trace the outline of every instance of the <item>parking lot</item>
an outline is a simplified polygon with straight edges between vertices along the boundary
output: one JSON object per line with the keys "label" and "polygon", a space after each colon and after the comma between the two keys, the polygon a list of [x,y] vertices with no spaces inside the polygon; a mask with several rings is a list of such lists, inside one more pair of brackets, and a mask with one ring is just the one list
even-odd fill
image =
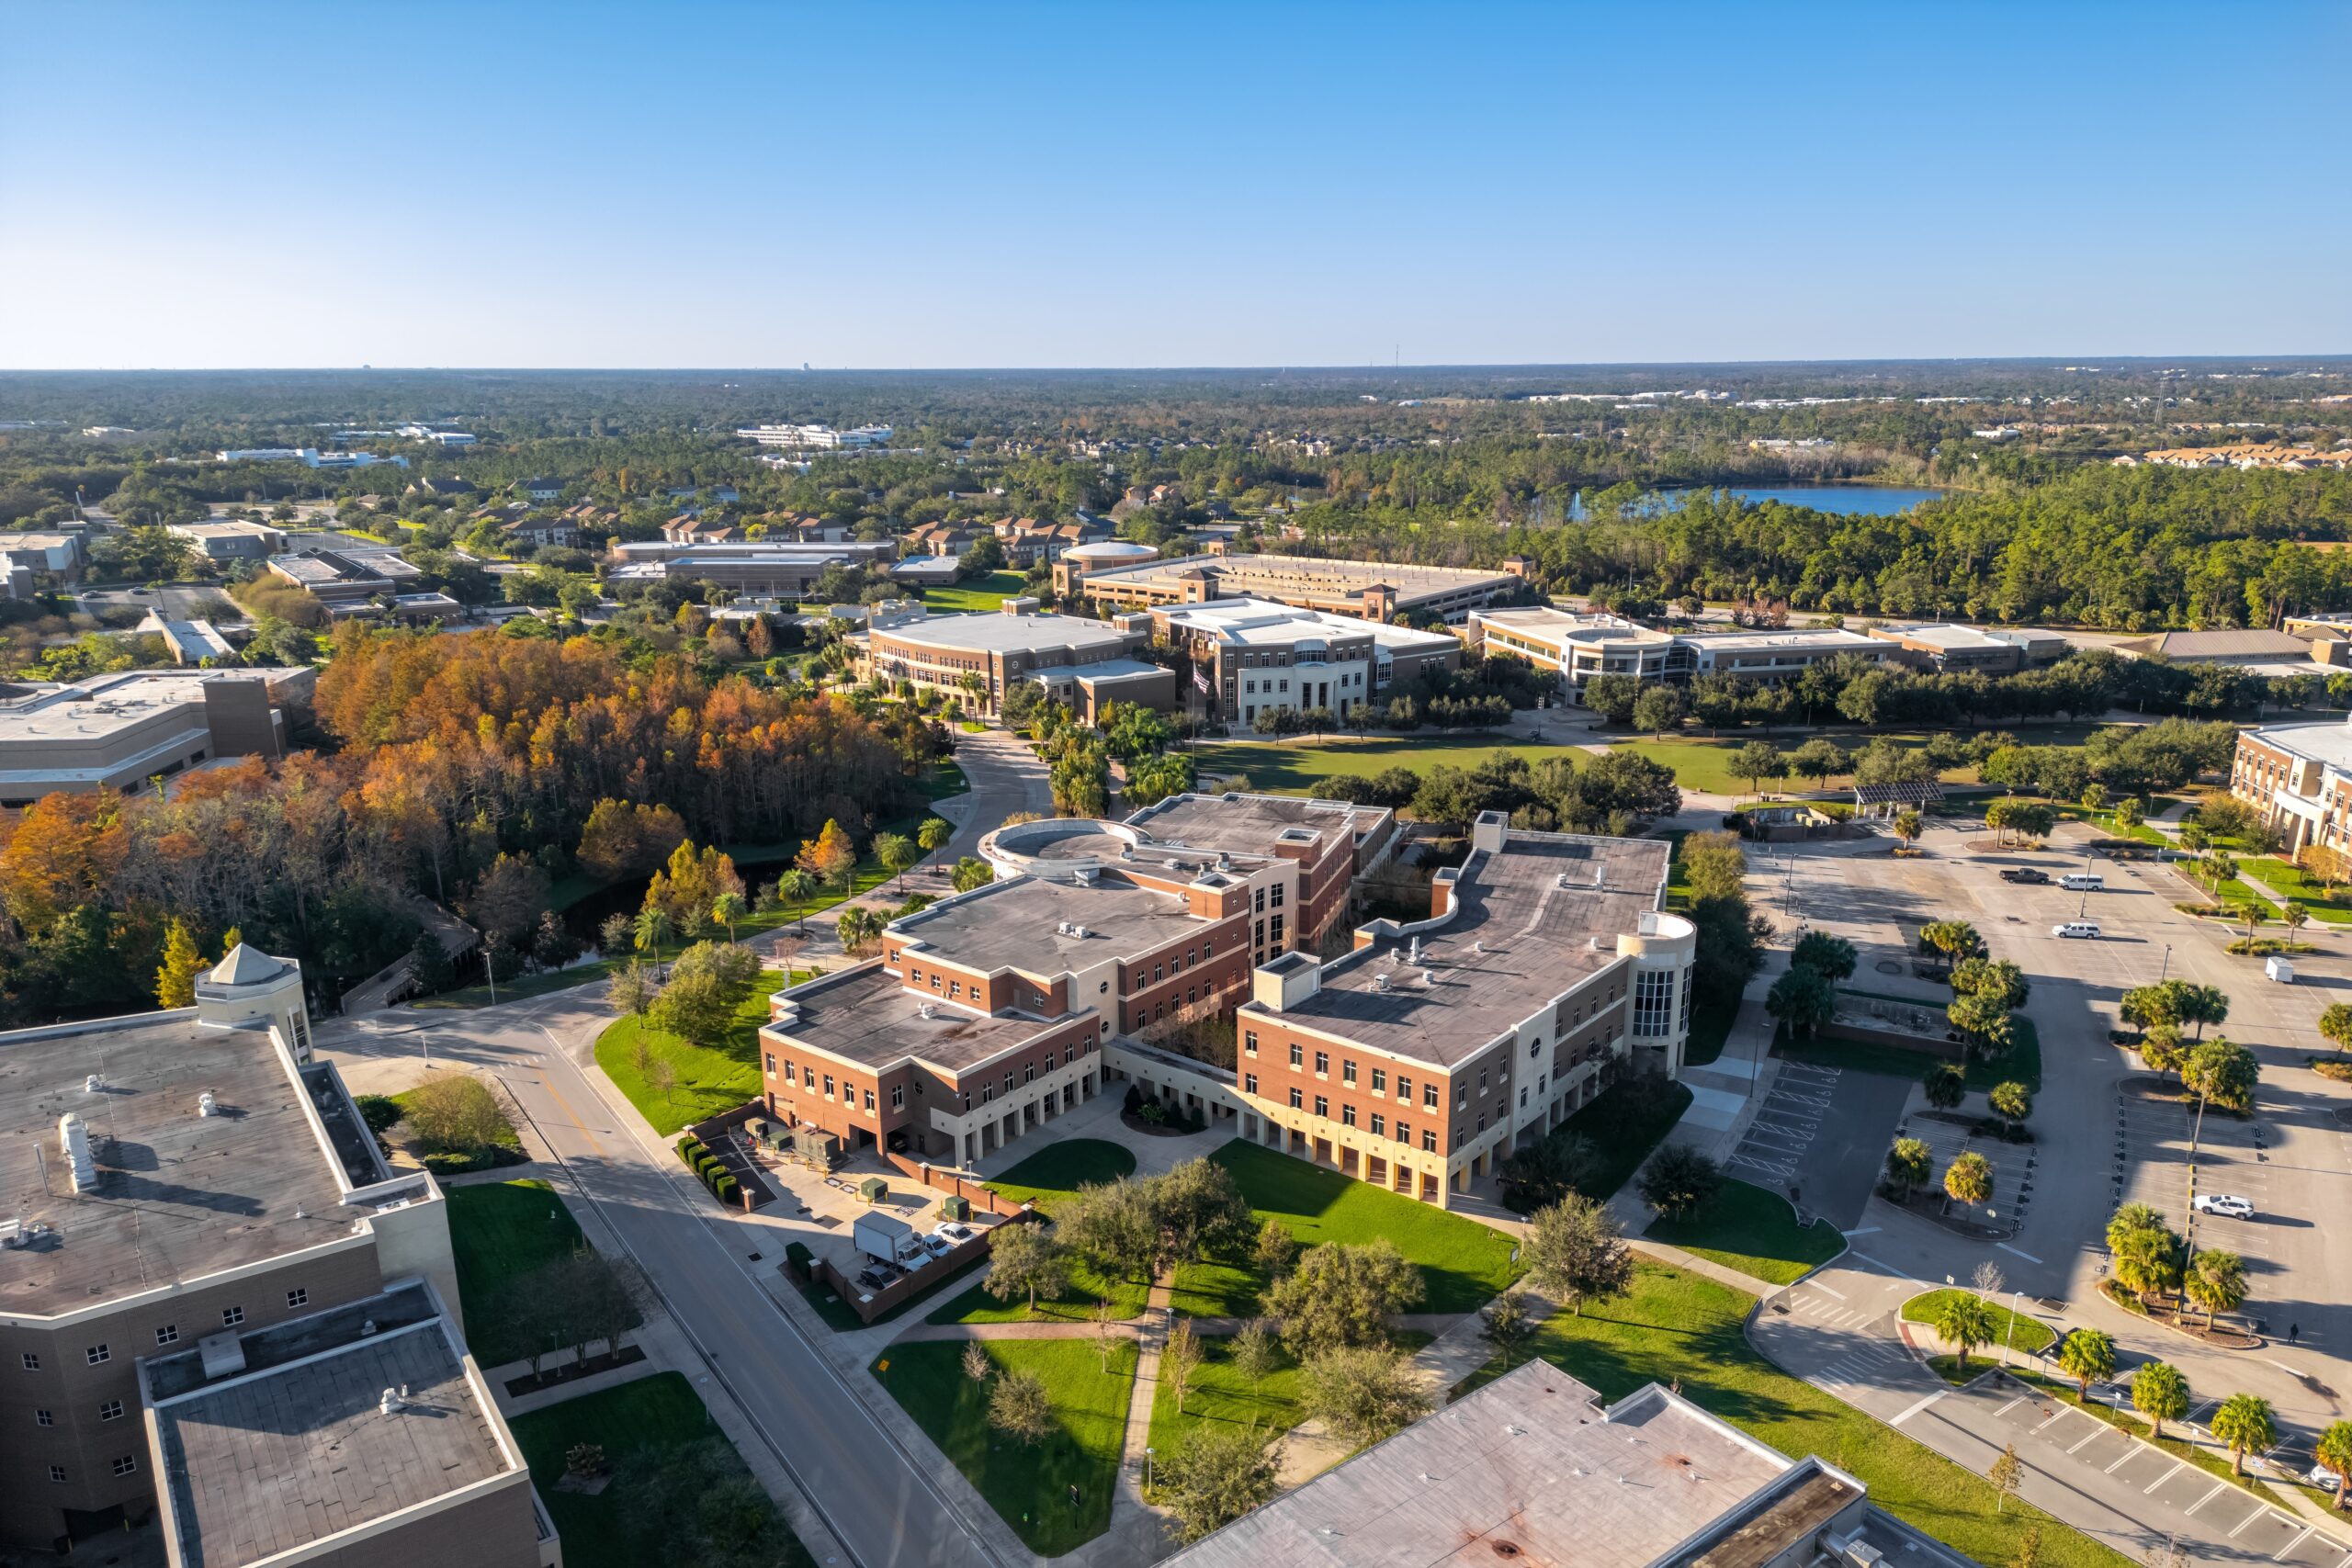
{"label": "parking lot", "polygon": [[1755,1185],[1792,1194],[1803,1208],[1844,1230],[1858,1225],[1879,1178],[1894,1130],[1913,1084],[1911,1078],[1781,1060],[1747,1133],[1726,1164],[1730,1173]]}

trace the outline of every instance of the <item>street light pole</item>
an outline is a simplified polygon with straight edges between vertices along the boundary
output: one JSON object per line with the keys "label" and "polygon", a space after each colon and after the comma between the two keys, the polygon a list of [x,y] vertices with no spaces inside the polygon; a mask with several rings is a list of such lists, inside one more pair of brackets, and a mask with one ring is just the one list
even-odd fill
{"label": "street light pole", "polygon": [[2200,1091],[2197,1114],[2192,1126],[2192,1138],[2188,1158],[2187,1172],[2188,1204],[2184,1228],[2184,1272],[2193,1259],[2197,1187],[2197,1160],[2201,1134],[2201,1122],[2209,1099]]}
{"label": "street light pole", "polygon": [[2168,976],[2169,956],[2172,951],[2172,945],[2167,943],[2164,945],[2163,960],[2160,969],[2159,986],[2163,985]]}

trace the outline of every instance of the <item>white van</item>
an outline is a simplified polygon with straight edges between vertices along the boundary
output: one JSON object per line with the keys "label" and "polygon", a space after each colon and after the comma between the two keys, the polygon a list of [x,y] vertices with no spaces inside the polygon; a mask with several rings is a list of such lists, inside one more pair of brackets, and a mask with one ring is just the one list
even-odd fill
{"label": "white van", "polygon": [[2100,928],[2097,922],[2083,920],[2076,920],[2060,923],[2052,928],[2052,937],[2097,939],[2100,936]]}
{"label": "white van", "polygon": [[2104,875],[2095,873],[2071,873],[2061,876],[2059,886],[2064,889],[2071,891],[2090,891],[2104,890]]}

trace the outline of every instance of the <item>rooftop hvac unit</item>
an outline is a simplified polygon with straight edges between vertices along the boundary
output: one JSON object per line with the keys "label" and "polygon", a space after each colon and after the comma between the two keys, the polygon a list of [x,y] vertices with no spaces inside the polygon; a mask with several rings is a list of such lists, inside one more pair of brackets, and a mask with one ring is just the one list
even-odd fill
{"label": "rooftop hvac unit", "polygon": [[201,1118],[209,1118],[218,1114],[218,1105],[216,1097],[212,1091],[207,1090],[200,1094],[198,1104],[198,1115]]}
{"label": "rooftop hvac unit", "polygon": [[69,1167],[74,1185],[77,1191],[87,1191],[96,1185],[97,1174],[91,1150],[86,1125],[78,1115],[69,1112],[60,1118],[59,1129],[61,1145]]}
{"label": "rooftop hvac unit", "polygon": [[1377,992],[1385,993],[1390,990],[1390,976],[1385,971],[1374,975],[1374,987]]}

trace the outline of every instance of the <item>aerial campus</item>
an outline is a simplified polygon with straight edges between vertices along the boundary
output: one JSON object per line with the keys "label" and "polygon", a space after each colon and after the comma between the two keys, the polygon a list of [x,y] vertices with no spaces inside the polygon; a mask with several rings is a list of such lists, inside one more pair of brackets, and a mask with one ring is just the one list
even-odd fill
{"label": "aerial campus", "polygon": [[[1247,17],[944,9],[876,29],[873,13],[516,5],[393,33],[362,9],[121,5],[12,12],[0,106],[91,83],[105,113],[0,117],[0,186],[47,237],[0,248],[0,1568],[1400,1568],[1512,1562],[1567,1568],[2352,1568],[2352,360],[2336,257],[2352,239],[2343,203],[2254,201],[2248,152],[2328,145],[2346,16],[2278,0],[2240,16],[2052,6],[1997,51],[1900,9],[1855,34],[1760,6],[1333,9],[1291,0]],[[2007,159],[1934,225],[1907,204],[1954,151],[1920,116],[1815,152],[1804,200],[1758,205],[1726,151],[1754,144],[1758,80],[1820,102],[1877,79],[1983,118],[2043,101],[2058,60],[2080,125],[2143,123],[2146,101],[2191,102],[2233,133],[2161,149],[2197,218],[2070,155]],[[394,206],[348,175],[351,87],[389,65],[437,197]],[[1741,215],[1729,233],[1595,231],[1628,192]]]}

